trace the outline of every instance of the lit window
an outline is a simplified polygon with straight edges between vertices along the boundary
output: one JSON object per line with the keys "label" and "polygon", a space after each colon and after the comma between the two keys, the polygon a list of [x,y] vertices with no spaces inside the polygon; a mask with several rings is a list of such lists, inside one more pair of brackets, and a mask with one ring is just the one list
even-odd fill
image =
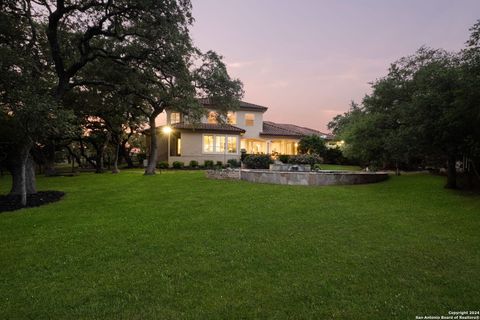
{"label": "lit window", "polygon": [[204,135],[203,138],[203,151],[206,152],[213,152],[214,145],[213,141],[214,137],[213,135]]}
{"label": "lit window", "polygon": [[212,124],[216,124],[217,122],[217,113],[213,111],[210,111],[208,115],[208,120],[207,118],[208,123]]}
{"label": "lit window", "polygon": [[245,126],[254,126],[254,118],[255,118],[254,114],[247,114],[249,113],[245,114]]}
{"label": "lit window", "polygon": [[223,154],[227,153],[232,154],[238,154],[238,137],[234,136],[216,135],[203,135],[203,153],[214,153]]}
{"label": "lit window", "polygon": [[180,156],[181,154],[181,133],[179,132],[175,132],[172,134],[170,134],[170,152],[170,156]]}
{"label": "lit window", "polygon": [[228,153],[237,153],[237,137],[228,137],[227,140],[227,145]]}
{"label": "lit window", "polygon": [[178,112],[172,112],[170,115],[170,124],[174,124],[182,122],[181,121],[181,114]]}
{"label": "lit window", "polygon": [[228,124],[232,124],[233,125],[237,123],[236,117],[236,113],[234,112],[228,112],[227,115],[227,122]]}
{"label": "lit window", "polygon": [[225,151],[225,136],[221,136],[217,135],[216,137],[215,135],[215,152],[220,153],[224,153]]}

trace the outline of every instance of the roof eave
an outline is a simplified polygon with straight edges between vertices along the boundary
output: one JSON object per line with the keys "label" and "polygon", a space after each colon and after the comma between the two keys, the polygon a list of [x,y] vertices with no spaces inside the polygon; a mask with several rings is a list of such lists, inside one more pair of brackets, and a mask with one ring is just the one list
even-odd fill
{"label": "roof eave", "polygon": [[243,134],[247,131],[243,130],[233,130],[223,129],[205,128],[175,128],[175,130],[180,131],[200,132],[215,133],[222,133],[239,134]]}
{"label": "roof eave", "polygon": [[280,134],[264,133],[260,133],[259,135],[265,137],[283,137],[296,138],[300,139],[304,136],[301,135],[298,135]]}

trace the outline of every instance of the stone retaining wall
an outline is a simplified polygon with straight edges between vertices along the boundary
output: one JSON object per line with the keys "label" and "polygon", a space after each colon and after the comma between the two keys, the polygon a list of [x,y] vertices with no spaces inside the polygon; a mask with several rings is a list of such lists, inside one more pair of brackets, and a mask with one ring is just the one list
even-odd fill
{"label": "stone retaining wall", "polygon": [[240,178],[240,170],[238,169],[223,169],[221,170],[207,170],[206,173],[206,177],[212,179],[228,180],[231,179],[239,180]]}
{"label": "stone retaining wall", "polygon": [[299,172],[278,172],[266,170],[261,170],[241,169],[240,178],[247,181],[258,183],[280,184],[289,185],[316,185],[320,186],[333,185],[343,185],[362,184],[379,182],[388,179],[388,174],[383,172],[365,172],[343,171],[335,171]]}
{"label": "stone retaining wall", "polygon": [[270,164],[269,169],[271,171],[286,171],[305,172],[309,172],[311,171],[311,167],[310,165],[300,164],[281,164],[273,163],[275,164]]}

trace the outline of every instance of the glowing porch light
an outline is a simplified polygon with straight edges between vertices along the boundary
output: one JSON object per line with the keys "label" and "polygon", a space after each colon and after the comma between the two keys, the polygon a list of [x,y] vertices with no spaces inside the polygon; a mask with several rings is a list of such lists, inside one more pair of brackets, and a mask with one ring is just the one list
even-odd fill
{"label": "glowing porch light", "polygon": [[170,134],[172,132],[172,128],[170,126],[166,126],[162,128],[163,133],[168,134]]}

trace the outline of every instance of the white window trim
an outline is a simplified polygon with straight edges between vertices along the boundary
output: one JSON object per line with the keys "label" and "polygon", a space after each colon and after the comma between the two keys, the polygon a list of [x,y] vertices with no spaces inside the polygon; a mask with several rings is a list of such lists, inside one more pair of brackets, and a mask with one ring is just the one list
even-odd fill
{"label": "white window trim", "polygon": [[[202,147],[201,145],[202,150],[202,154],[221,155],[225,154],[226,155],[237,155],[239,154],[239,150],[240,138],[238,135],[216,134],[212,134],[204,133],[206,134],[202,134]],[[204,146],[204,137],[206,136],[213,136],[213,152],[206,152]],[[221,136],[225,137],[225,141],[224,150],[226,151],[220,152],[216,152],[216,138],[217,136]],[[237,141],[236,144],[236,152],[234,153],[229,153],[228,150],[228,138],[231,137],[235,137]]]}
{"label": "white window trim", "polygon": [[[182,118],[182,114],[180,112],[174,111],[176,112],[170,112],[169,117],[169,124],[173,125],[174,124],[181,123]],[[172,120],[172,116],[173,114],[177,114],[179,115],[178,120],[178,122],[173,122]]]}

